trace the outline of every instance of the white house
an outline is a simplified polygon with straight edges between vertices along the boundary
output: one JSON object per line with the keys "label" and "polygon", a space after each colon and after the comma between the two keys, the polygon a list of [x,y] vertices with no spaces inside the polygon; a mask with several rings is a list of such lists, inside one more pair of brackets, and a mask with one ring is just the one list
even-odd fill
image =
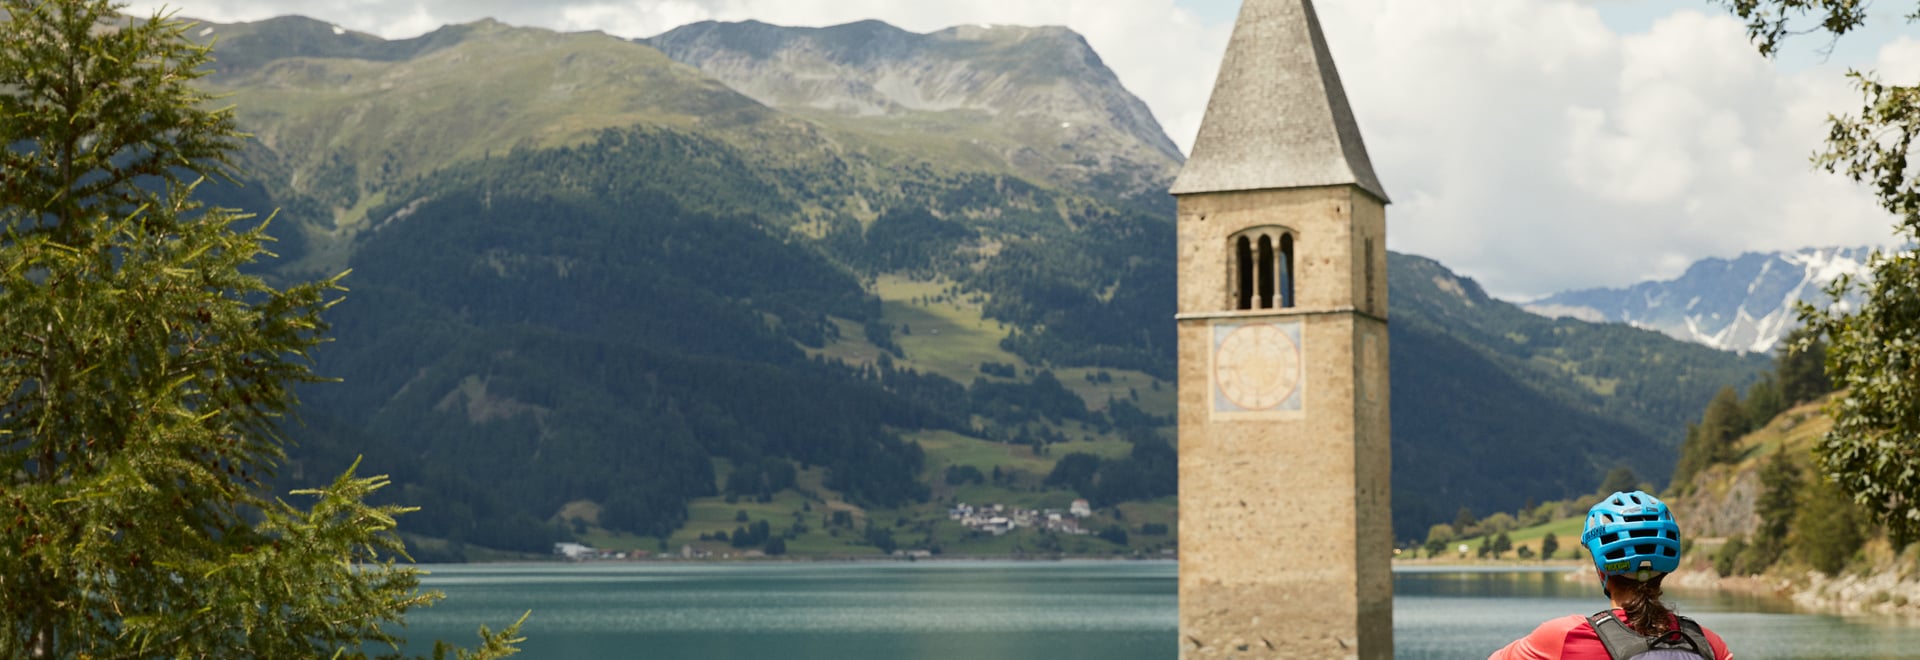
{"label": "white house", "polygon": [[1092,514],[1089,501],[1085,499],[1076,499],[1071,503],[1069,511],[1071,515],[1083,518],[1088,517]]}
{"label": "white house", "polygon": [[1004,534],[1012,530],[1014,525],[1012,521],[1004,517],[996,516],[987,520],[984,529],[996,536]]}

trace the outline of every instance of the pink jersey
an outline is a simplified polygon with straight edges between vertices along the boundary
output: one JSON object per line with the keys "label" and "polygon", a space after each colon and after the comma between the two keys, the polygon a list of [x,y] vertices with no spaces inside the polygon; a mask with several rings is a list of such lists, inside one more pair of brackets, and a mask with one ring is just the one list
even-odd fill
{"label": "pink jersey", "polygon": [[[1511,643],[1489,656],[1489,660],[1611,660],[1608,652],[1595,631],[1583,616],[1570,615],[1546,621],[1525,637]],[[1717,634],[1703,626],[1702,630],[1711,646],[1715,660],[1731,660],[1732,656],[1725,643]],[[1624,611],[1615,608],[1613,615],[1624,622],[1626,618]],[[1678,622],[1676,617],[1670,623],[1677,628]]]}

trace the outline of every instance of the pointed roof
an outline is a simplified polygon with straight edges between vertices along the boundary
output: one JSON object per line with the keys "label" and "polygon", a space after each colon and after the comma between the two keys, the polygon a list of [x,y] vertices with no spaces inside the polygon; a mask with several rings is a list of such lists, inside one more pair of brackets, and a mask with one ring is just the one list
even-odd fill
{"label": "pointed roof", "polygon": [[1245,0],[1237,21],[1191,155],[1169,192],[1179,194],[1353,184],[1386,202],[1388,198],[1371,165],[1311,0]]}

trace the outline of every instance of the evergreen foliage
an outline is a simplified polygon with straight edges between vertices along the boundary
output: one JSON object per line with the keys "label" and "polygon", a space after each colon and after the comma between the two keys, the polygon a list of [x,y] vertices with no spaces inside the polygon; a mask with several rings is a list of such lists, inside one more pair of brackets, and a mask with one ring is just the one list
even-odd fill
{"label": "evergreen foliage", "polygon": [[757,497],[763,501],[771,498],[774,493],[793,487],[797,475],[792,461],[762,456],[751,459],[737,461],[734,470],[728,475],[724,492],[736,495]]}
{"label": "evergreen foliage", "polygon": [[1452,528],[1461,534],[1470,534],[1469,530],[1475,528],[1478,520],[1472,512],[1471,508],[1462,505],[1456,513],[1452,524]]}
{"label": "evergreen foliage", "polygon": [[1750,430],[1761,428],[1780,413],[1787,409],[1787,404],[1778,385],[1778,365],[1776,370],[1762,374],[1760,379],[1750,386],[1744,399],[1742,405],[1747,417],[1744,425]]}
{"label": "evergreen foliage", "polygon": [[1822,480],[1814,484],[1802,493],[1790,535],[1793,549],[1798,558],[1815,568],[1830,575],[1837,575],[1864,544],[1868,536],[1864,513],[1851,498],[1834,483]]}
{"label": "evergreen foliage", "polygon": [[1801,326],[1789,332],[1783,339],[1775,365],[1783,407],[1811,401],[1833,391],[1833,383],[1826,370],[1826,343],[1808,326]]}
{"label": "evergreen foliage", "polygon": [[[1623,325],[1544,318],[1489,296],[1474,283],[1427,259],[1390,252],[1387,259],[1394,319],[1388,330],[1392,347],[1394,524],[1397,538],[1418,538],[1432,522],[1449,520],[1462,505],[1481,510],[1510,509],[1527,498],[1545,502],[1588,494],[1610,470],[1625,466],[1638,475],[1669,475],[1688,420],[1696,419],[1723,384],[1749,382],[1767,363],[1763,355],[1740,356]],[[1458,488],[1460,475],[1477,475],[1479,488]]]}
{"label": "evergreen foliage", "polygon": [[1751,572],[1757,572],[1769,566],[1784,553],[1793,521],[1798,513],[1799,497],[1803,490],[1803,481],[1800,468],[1782,446],[1767,462],[1760,472],[1761,492],[1755,503],[1755,511],[1762,521],[1752,536],[1753,558],[1744,568]]}
{"label": "evergreen foliage", "polygon": [[955,486],[971,484],[984,484],[987,478],[977,467],[969,465],[950,465],[945,472],[945,483],[951,486]]}
{"label": "evergreen foliage", "polygon": [[[1848,496],[1885,525],[1896,546],[1920,538],[1920,462],[1912,449],[1920,443],[1920,380],[1910,366],[1920,362],[1920,255],[1907,249],[1893,254],[1878,254],[1868,263],[1872,281],[1864,285],[1850,276],[1836,279],[1826,290],[1832,300],[1841,300],[1856,289],[1865,295],[1859,310],[1800,308],[1800,318],[1813,331],[1793,347],[1811,350],[1813,337],[1827,340],[1826,372],[1844,393],[1829,404],[1834,426],[1816,448],[1821,470]],[[1910,243],[1920,239],[1920,172],[1913,168],[1909,153],[1920,132],[1920,81],[1884,82],[1872,71],[1847,73],[1863,97],[1858,115],[1831,115],[1825,148],[1815,156],[1816,165],[1870,186],[1883,207],[1895,217],[1895,233]],[[1747,23],[1749,34],[1761,55],[1770,57],[1788,36],[1808,32],[1824,32],[1836,39],[1866,23],[1869,3],[1827,0],[1724,0],[1731,10]],[[1920,20],[1920,4],[1903,17],[1910,22]],[[1811,13],[1811,25],[1797,22]]]}
{"label": "evergreen foliage", "polygon": [[899,547],[893,538],[891,530],[875,524],[869,519],[863,535],[867,545],[871,545],[884,553],[890,554]]}
{"label": "evergreen foliage", "polygon": [[1431,527],[1427,536],[1424,546],[1427,551],[1427,556],[1431,558],[1437,556],[1445,551],[1450,541],[1456,537],[1455,529],[1452,525],[1442,524],[1436,524]]}
{"label": "evergreen foliage", "polygon": [[1748,550],[1744,535],[1734,535],[1723,544],[1714,557],[1713,562],[1716,573],[1722,577],[1728,577],[1736,574],[1740,571],[1739,558]]}
{"label": "evergreen foliage", "polygon": [[[0,505],[12,520],[0,528],[0,657],[364,657],[372,646],[398,647],[397,627],[405,613],[439,598],[419,589],[418,572],[395,565],[402,548],[393,528],[406,507],[366,503],[387,481],[348,470],[320,488],[293,492],[315,500],[307,509],[262,494],[260,487],[283,456],[279,423],[299,405],[290,386],[320,381],[305,358],[328,330],[320,315],[338,288],[333,279],[276,289],[242,271],[265,252],[263,227],[238,230],[245,217],[228,209],[206,208],[192,196],[202,176],[225,177],[239,139],[230,113],[194,87],[208,54],[185,37],[188,26],[163,16],[129,21],[109,1],[0,1],[0,204],[0,487]],[[513,653],[518,623],[499,634],[481,630],[481,647],[461,657],[496,657]]]}
{"label": "evergreen foliage", "polygon": [[1607,472],[1599,488],[1599,492],[1606,494],[1631,491],[1638,488],[1640,481],[1632,469],[1626,466],[1617,466]]}
{"label": "evergreen foliage", "polygon": [[1170,444],[1149,429],[1127,433],[1132,448],[1128,456],[1120,459],[1104,459],[1094,455],[1076,452],[1063,456],[1044,480],[1045,485],[1071,488],[1096,507],[1107,507],[1125,501],[1147,500],[1177,494],[1177,452]]}
{"label": "evergreen foliage", "polygon": [[628,172],[620,155],[701,148],[705,143],[614,132],[599,142],[560,152],[532,151],[490,160],[428,187],[440,196],[413,206],[405,219],[367,237],[353,256],[357,296],[338,309],[338,340],[324,355],[358,384],[355,388],[309,393],[317,412],[337,418],[350,434],[311,433],[302,458],[321,464],[339,459],[335,447],[374,446],[382,462],[409,466],[393,476],[421,496],[420,533],[494,547],[537,550],[568,535],[563,527],[545,522],[567,502],[586,498],[604,504],[603,526],[662,538],[684,523],[689,499],[717,492],[709,456],[731,457],[741,470],[723,487],[731,493],[759,498],[791,486],[794,463],[829,467],[827,485],[865,503],[893,505],[927,496],[917,477],[923,456],[887,428],[957,428],[965,414],[916,404],[966,399],[928,391],[937,385],[915,374],[889,370],[878,384],[839,364],[807,359],[796,347],[824,339],[827,313],[851,319],[874,319],[878,305],[855,278],[816,253],[790,249],[757,227],[755,218],[705,216],[643,182],[619,185],[620,193],[594,198],[575,187],[614,186],[610,179]]}
{"label": "evergreen foliage", "polygon": [[1751,419],[1742,405],[1738,393],[1730,386],[1722,388],[1706,408],[1698,425],[1689,427],[1686,441],[1683,445],[1680,458],[1674,470],[1673,484],[1688,484],[1696,473],[1710,465],[1726,462],[1734,458],[1737,441],[1750,430]]}

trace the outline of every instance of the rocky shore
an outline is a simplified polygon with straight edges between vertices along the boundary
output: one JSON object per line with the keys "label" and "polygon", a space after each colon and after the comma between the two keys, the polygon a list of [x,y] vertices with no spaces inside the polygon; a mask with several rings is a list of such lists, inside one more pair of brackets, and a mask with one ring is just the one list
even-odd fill
{"label": "rocky shore", "polygon": [[1710,589],[1739,594],[1787,599],[1802,611],[1840,615],[1872,615],[1898,617],[1920,626],[1920,579],[1885,570],[1868,576],[1850,575],[1831,577],[1816,571],[1806,571],[1796,576],[1768,575],[1719,577],[1710,570],[1692,570],[1674,574],[1667,581],[1667,586],[1691,589]]}

